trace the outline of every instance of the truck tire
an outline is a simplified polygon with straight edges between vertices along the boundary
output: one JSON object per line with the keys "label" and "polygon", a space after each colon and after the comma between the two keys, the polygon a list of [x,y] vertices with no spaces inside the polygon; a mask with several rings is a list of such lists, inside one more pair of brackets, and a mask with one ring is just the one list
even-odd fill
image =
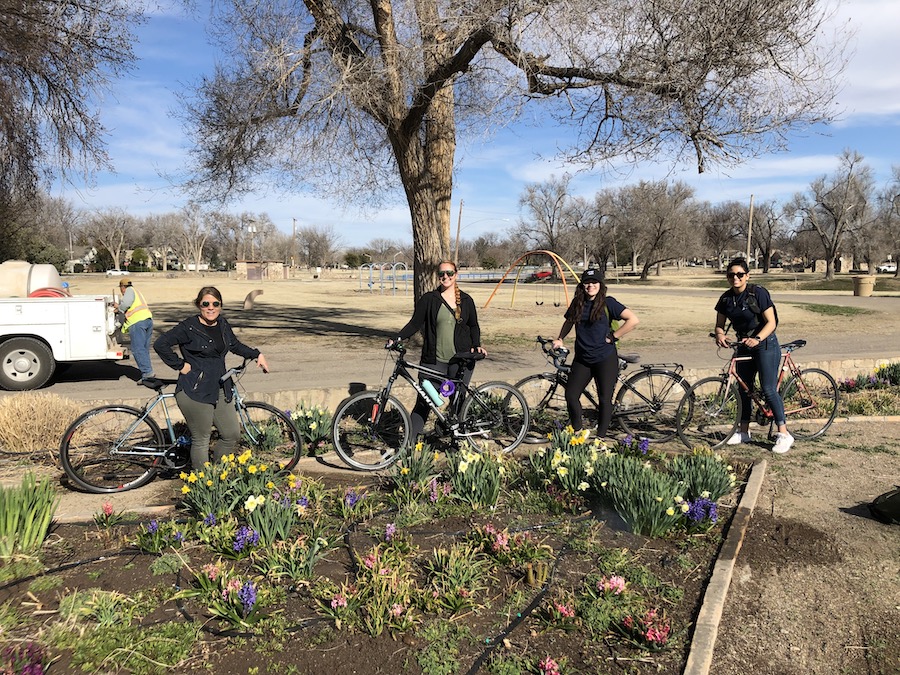
{"label": "truck tire", "polygon": [[0,345],[0,385],[3,389],[17,391],[35,389],[42,387],[48,382],[55,370],[55,361],[49,348],[46,344],[39,340],[27,337],[11,338]]}

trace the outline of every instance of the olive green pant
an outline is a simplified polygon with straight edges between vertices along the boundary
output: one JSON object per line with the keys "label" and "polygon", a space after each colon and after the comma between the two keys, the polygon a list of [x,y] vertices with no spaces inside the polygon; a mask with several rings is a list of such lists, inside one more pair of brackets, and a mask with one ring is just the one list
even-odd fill
{"label": "olive green pant", "polygon": [[194,401],[183,391],[176,392],[175,398],[191,433],[191,460],[194,470],[199,471],[203,469],[206,462],[210,460],[210,442],[213,424],[218,432],[218,438],[213,450],[212,462],[219,461],[222,457],[231,453],[237,445],[240,438],[240,422],[233,403],[225,402],[224,390],[220,389],[218,401],[216,405]]}

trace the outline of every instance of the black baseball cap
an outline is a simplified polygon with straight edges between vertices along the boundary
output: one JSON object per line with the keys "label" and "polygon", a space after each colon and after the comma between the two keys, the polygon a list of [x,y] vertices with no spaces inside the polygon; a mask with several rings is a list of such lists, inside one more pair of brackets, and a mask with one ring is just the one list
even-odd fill
{"label": "black baseball cap", "polygon": [[588,281],[602,282],[600,271],[594,268],[592,268],[584,271],[581,277],[581,282],[582,284]]}

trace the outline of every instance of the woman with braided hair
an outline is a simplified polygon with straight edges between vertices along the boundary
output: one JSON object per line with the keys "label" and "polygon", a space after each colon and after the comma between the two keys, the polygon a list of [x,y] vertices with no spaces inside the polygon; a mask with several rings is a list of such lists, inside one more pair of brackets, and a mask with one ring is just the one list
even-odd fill
{"label": "woman with braided hair", "polygon": [[[423,295],[416,304],[412,318],[397,334],[397,341],[406,340],[421,330],[423,339],[422,353],[420,363],[428,368],[444,373],[450,378],[461,378],[468,383],[472,377],[473,365],[453,360],[453,356],[459,352],[476,352],[486,354],[480,343],[481,336],[475,304],[471,296],[460,290],[457,284],[457,265],[451,261],[441,261],[438,266],[439,287]],[[416,439],[423,431],[430,409],[426,401],[419,397],[411,414],[412,421],[411,438]],[[440,386],[440,382],[432,381],[435,386]],[[426,379],[420,374],[420,381]]]}

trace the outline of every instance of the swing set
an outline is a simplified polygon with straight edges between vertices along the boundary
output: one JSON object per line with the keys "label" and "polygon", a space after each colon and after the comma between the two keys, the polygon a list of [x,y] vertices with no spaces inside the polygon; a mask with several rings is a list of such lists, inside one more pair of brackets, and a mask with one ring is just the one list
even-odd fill
{"label": "swing set", "polygon": [[[522,276],[525,271],[525,261],[531,256],[546,256],[550,258],[552,267],[561,280],[566,306],[570,303],[566,273],[570,274],[576,285],[580,277],[567,262],[560,256],[552,251],[546,250],[535,250],[524,253],[512,263],[503,275],[482,308],[487,308],[494,297],[510,275],[515,269],[515,275],[512,280],[513,288],[510,307],[514,306],[517,289],[520,282],[525,282]],[[544,305],[543,288],[541,288],[540,301],[535,300],[535,305]],[[553,304],[558,308],[561,304],[557,298]],[[535,283],[543,283],[540,279]]]}

